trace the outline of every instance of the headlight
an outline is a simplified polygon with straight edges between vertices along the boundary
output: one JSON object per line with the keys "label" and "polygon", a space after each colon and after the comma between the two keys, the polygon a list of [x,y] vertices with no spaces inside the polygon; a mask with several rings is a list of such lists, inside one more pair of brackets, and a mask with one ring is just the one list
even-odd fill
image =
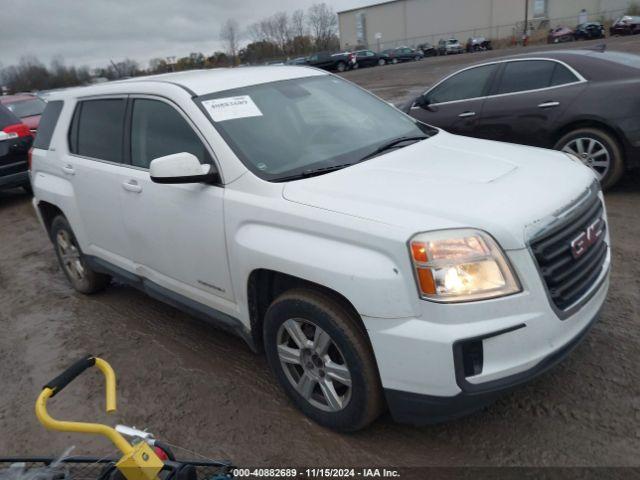
{"label": "headlight", "polygon": [[468,229],[438,231],[418,234],[411,239],[409,243],[411,256],[415,270],[419,291],[422,298],[443,302],[455,302],[488,299],[512,294],[521,291],[520,285],[505,256],[501,249],[491,236],[481,231]]}

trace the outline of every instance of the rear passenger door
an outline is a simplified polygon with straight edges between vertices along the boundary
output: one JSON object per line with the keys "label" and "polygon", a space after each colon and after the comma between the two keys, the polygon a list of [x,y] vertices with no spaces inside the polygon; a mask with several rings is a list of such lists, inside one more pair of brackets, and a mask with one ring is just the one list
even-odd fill
{"label": "rear passenger door", "polygon": [[553,147],[556,124],[561,115],[585,87],[584,80],[562,63],[553,60],[534,59],[530,60],[515,60],[504,63],[495,86],[485,103],[480,120],[477,126],[477,135],[483,138],[522,144],[549,147]]}
{"label": "rear passenger door", "polygon": [[477,121],[481,115],[485,98],[498,67],[494,63],[466,69],[453,75],[443,81],[424,94],[421,102],[417,102],[411,107],[410,115],[425,123],[445,129],[451,133],[471,136],[475,136]]}
{"label": "rear passenger door", "polygon": [[63,155],[61,164],[62,176],[69,180],[73,187],[75,199],[88,245],[84,246],[85,254],[99,257],[121,268],[132,270],[132,253],[123,222],[120,195],[129,170],[124,164],[124,123],[127,100],[126,96],[90,99],[79,101],[76,107],[69,134],[69,155]]}
{"label": "rear passenger door", "polygon": [[127,143],[131,166],[121,192],[125,225],[133,250],[133,256],[138,274],[165,288],[196,301],[220,309],[223,299],[233,300],[227,257],[223,210],[224,189],[220,186],[199,183],[189,184],[158,184],[151,181],[149,174],[150,162],[156,158],[176,153],[187,152],[193,154],[204,164],[214,163],[207,145],[190,120],[177,106],[167,100],[149,96],[139,97],[132,96],[127,131],[130,139]]}

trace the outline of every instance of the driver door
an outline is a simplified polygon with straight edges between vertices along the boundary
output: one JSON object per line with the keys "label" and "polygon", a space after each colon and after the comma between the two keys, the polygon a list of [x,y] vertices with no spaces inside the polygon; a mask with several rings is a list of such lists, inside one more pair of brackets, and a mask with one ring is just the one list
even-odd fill
{"label": "driver door", "polygon": [[148,170],[152,159],[176,153],[185,152],[193,154],[203,163],[212,163],[211,154],[193,125],[177,107],[165,100],[144,97],[131,99],[129,123],[131,167],[122,192],[122,199],[124,222],[131,243],[137,274],[162,287],[214,308],[233,300],[229,268],[227,259],[223,209],[224,191],[223,187],[201,183],[187,184],[158,184],[151,181]]}
{"label": "driver door", "polygon": [[438,84],[427,92],[414,103],[409,112],[411,116],[425,123],[442,128],[453,134],[475,136],[477,123],[481,115],[486,96],[498,69],[498,64],[489,64],[464,70],[453,75]]}

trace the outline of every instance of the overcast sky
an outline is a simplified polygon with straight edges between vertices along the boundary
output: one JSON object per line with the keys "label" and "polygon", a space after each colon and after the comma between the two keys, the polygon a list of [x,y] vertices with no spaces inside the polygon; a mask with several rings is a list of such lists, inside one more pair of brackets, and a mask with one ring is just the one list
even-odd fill
{"label": "overcast sky", "polygon": [[[138,60],[144,68],[151,57],[182,56],[199,51],[208,54],[222,47],[219,38],[220,25],[228,18],[235,18],[244,27],[279,10],[291,12],[297,8],[306,9],[318,0],[27,0],[0,0],[1,11],[10,13],[3,18],[0,30],[0,65],[7,66],[16,63],[22,55],[34,55],[47,64],[56,56],[61,56],[67,64],[102,66],[111,59],[117,61],[127,57]],[[337,11],[373,3],[376,0],[324,0]]]}

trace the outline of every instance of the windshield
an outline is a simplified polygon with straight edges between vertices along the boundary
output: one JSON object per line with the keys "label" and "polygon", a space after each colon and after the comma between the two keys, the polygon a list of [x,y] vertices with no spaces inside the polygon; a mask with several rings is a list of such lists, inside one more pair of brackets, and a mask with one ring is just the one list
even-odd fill
{"label": "windshield", "polygon": [[6,107],[10,110],[17,116],[21,118],[37,115],[41,115],[44,110],[46,106],[46,102],[38,98],[33,98],[33,99],[18,101],[14,103],[7,104]]}
{"label": "windshield", "polygon": [[263,179],[275,181],[307,171],[357,163],[391,140],[401,137],[425,136],[438,131],[412,119],[395,108],[350,83],[328,74],[269,83],[225,91],[198,98],[216,128],[236,154],[250,170]]}

